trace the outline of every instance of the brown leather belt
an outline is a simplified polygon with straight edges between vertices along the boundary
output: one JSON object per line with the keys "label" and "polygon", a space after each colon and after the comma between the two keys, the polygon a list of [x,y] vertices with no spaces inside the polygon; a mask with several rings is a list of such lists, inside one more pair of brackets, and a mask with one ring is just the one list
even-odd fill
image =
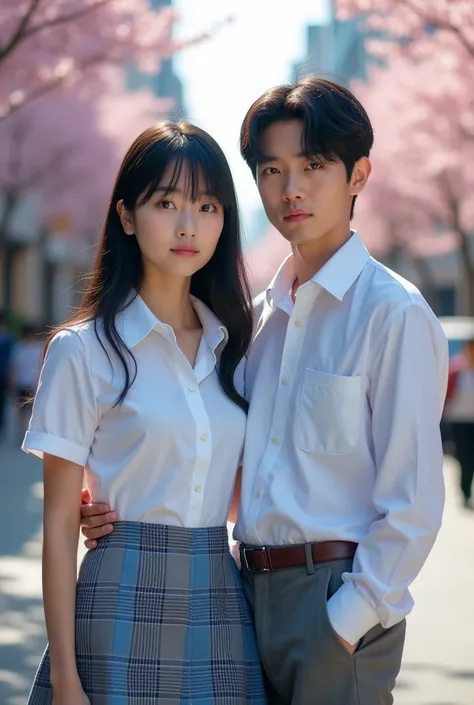
{"label": "brown leather belt", "polygon": [[[241,544],[241,565],[251,572],[270,572],[284,568],[303,566],[307,564],[307,557],[305,544],[270,547],[260,546],[249,547]],[[317,542],[308,544],[311,554],[313,563],[329,562],[333,560],[353,558],[358,545],[351,541],[335,541]]]}

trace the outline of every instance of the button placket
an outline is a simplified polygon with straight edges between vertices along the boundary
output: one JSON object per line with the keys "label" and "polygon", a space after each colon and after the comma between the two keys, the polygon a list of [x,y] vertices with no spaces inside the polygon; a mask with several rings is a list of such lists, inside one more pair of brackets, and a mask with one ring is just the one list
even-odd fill
{"label": "button placket", "polygon": [[195,429],[196,458],[191,476],[189,480],[190,486],[189,504],[186,521],[190,525],[198,525],[200,521],[204,504],[205,488],[212,457],[212,449],[210,420],[205,407],[200,384],[194,372],[190,370],[181,379],[183,389],[187,403],[195,424]]}
{"label": "button placket", "polygon": [[[276,462],[281,451],[286,427],[288,414],[292,408],[290,402],[293,389],[296,371],[298,366],[304,339],[305,325],[304,321],[308,318],[308,304],[303,296],[295,305],[289,320],[283,349],[279,374],[279,381],[276,392],[274,410],[268,442],[257,475],[253,496],[253,512],[249,524],[253,524],[254,532],[258,534],[257,529],[263,493],[269,475]],[[296,321],[300,321],[300,325],[296,325]]]}

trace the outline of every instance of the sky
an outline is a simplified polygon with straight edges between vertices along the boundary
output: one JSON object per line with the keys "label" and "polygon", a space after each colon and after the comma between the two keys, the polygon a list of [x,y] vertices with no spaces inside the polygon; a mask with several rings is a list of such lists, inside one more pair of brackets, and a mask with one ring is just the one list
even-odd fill
{"label": "sky", "polygon": [[174,0],[173,5],[182,16],[176,32],[177,37],[194,36],[231,16],[234,21],[224,26],[205,42],[181,52],[174,60],[177,73],[183,82],[187,117],[209,132],[219,142],[229,161],[235,180],[244,222],[245,236],[251,235],[254,211],[260,206],[259,196],[250,171],[241,158],[238,149],[239,128],[246,111],[255,99],[271,86],[286,82],[292,77],[292,65],[306,57],[306,25],[324,23],[329,18],[329,0],[291,0],[285,3],[274,0]]}

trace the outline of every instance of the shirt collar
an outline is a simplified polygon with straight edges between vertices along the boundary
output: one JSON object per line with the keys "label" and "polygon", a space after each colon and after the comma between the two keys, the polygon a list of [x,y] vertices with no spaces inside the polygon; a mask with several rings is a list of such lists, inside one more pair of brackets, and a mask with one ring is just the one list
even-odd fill
{"label": "shirt collar", "polygon": [[[130,298],[122,311],[118,313],[116,322],[119,332],[127,347],[131,349],[143,340],[153,329],[167,335],[173,331],[170,326],[164,323],[157,318],[138,294]],[[191,295],[191,301],[203,327],[203,334],[210,348],[214,351],[222,342],[228,343],[228,331],[213,312],[202,301]]]}
{"label": "shirt collar", "polygon": [[[319,285],[341,302],[345,295],[361,273],[370,256],[357,231],[352,231],[351,237],[310,280]],[[267,302],[271,305],[273,303],[278,304],[289,292],[296,276],[295,264],[293,255],[289,255],[280,267],[266,291]]]}
{"label": "shirt collar", "polygon": [[199,318],[203,328],[203,334],[211,350],[215,351],[218,346],[222,343],[227,344],[229,337],[228,330],[206,304],[194,296],[191,296],[191,300],[194,308]]}

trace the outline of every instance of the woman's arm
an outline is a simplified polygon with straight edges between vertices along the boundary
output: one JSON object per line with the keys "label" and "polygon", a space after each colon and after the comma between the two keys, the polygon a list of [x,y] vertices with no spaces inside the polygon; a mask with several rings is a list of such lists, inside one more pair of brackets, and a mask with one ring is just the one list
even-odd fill
{"label": "woman's arm", "polygon": [[44,481],[43,558],[43,592],[45,616],[50,650],[51,672],[51,681],[55,696],[55,703],[88,702],[83,693],[76,666],[75,641],[75,605],[77,570],[77,559],[83,467],[75,463],[45,453],[43,461]]}
{"label": "woman's arm", "polygon": [[232,523],[236,522],[238,515],[238,510],[240,502],[241,493],[242,473],[242,468],[241,465],[238,469],[234,488],[234,492],[230,508],[229,510],[228,521]]}

